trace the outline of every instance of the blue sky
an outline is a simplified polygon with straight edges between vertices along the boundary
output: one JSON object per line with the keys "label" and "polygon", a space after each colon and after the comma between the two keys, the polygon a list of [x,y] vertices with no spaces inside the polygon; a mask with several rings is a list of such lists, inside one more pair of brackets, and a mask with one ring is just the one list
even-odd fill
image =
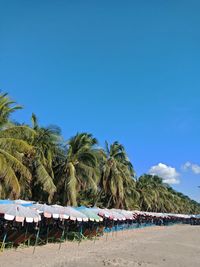
{"label": "blue sky", "polygon": [[[200,62],[200,0],[168,0],[118,1],[72,0],[37,0],[33,1],[21,0],[0,0],[0,89],[9,93],[16,101],[24,106],[24,110],[16,112],[14,119],[23,122],[29,122],[31,113],[35,112],[39,118],[42,125],[55,124],[60,126],[66,139],[78,132],[85,131],[93,133],[98,139],[102,146],[107,139],[110,143],[117,140],[124,144],[132,161],[138,175],[148,171],[161,173],[169,179],[179,180],[179,184],[173,184],[174,188],[200,201],[200,191],[197,187],[200,183],[199,158],[200,144],[199,140],[200,132],[200,107],[199,103],[200,93],[200,82],[199,78]],[[182,168],[186,162],[191,162]]]}

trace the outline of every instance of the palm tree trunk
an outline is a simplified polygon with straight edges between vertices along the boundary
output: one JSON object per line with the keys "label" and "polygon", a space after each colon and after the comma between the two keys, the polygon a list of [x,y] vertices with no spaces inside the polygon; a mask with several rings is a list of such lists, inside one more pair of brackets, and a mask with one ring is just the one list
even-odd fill
{"label": "palm tree trunk", "polygon": [[94,206],[96,206],[104,190],[102,188],[97,195],[96,202],[95,200]]}
{"label": "palm tree trunk", "polygon": [[106,207],[108,208],[110,206],[110,202],[111,202],[113,196],[111,195],[107,205]]}
{"label": "palm tree trunk", "polygon": [[77,198],[76,200],[77,194],[77,180],[75,174],[76,173],[75,168],[72,162],[69,162],[68,164],[69,174],[67,188],[69,199],[69,203],[67,203],[73,206],[77,206]]}

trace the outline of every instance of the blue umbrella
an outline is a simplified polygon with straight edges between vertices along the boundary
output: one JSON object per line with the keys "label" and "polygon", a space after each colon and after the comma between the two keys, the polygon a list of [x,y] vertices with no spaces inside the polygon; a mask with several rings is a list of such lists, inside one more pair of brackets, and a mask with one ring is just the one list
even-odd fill
{"label": "blue umbrella", "polygon": [[0,198],[0,204],[13,204],[13,201],[9,200],[10,199],[5,200],[1,200]]}
{"label": "blue umbrella", "polygon": [[84,206],[80,206],[82,207],[78,207],[75,209],[81,212],[87,216],[90,221],[94,221],[99,222],[104,220],[96,214],[91,208],[88,208]]}
{"label": "blue umbrella", "polygon": [[21,200],[22,199],[12,200],[7,199],[5,200],[0,200],[0,205],[5,204],[16,204],[21,205],[25,207],[28,207],[33,205],[33,202],[29,201]]}
{"label": "blue umbrella", "polygon": [[12,202],[15,204],[21,205],[25,207],[29,207],[33,206],[33,202],[31,201],[27,201],[19,199],[15,200]]}

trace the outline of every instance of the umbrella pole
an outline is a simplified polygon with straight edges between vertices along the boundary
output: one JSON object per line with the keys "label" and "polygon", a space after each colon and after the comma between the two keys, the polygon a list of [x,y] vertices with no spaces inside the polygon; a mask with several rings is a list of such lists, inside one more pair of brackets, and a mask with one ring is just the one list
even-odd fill
{"label": "umbrella pole", "polygon": [[83,229],[82,226],[82,222],[80,226],[79,236],[79,240],[78,244],[79,246],[81,241]]}
{"label": "umbrella pole", "polygon": [[107,234],[108,236],[107,229],[107,222],[105,220],[104,225],[104,231],[106,238],[106,242],[108,237]]}
{"label": "umbrella pole", "polygon": [[123,227],[122,231],[124,236],[125,236],[126,239],[125,231],[126,233],[126,227]]}
{"label": "umbrella pole", "polygon": [[3,240],[0,251],[3,252],[5,246],[6,236],[7,238],[7,233],[5,233],[4,236]]}
{"label": "umbrella pole", "polygon": [[110,231],[109,225],[107,223],[106,227],[107,225],[106,229],[107,227],[106,236],[106,242],[108,239],[108,231]]}
{"label": "umbrella pole", "polygon": [[94,239],[94,244],[96,241],[96,240],[99,228],[99,225],[97,225],[97,226]]}
{"label": "umbrella pole", "polygon": [[112,238],[114,235],[114,228],[113,230],[114,225],[114,221],[113,219],[112,228]]}
{"label": "umbrella pole", "polygon": [[[25,239],[26,239],[28,231],[28,223],[26,226],[25,237]],[[24,244],[25,246],[25,241],[24,242],[23,246]]]}
{"label": "umbrella pole", "polygon": [[48,244],[49,231],[49,224],[48,222],[47,235],[46,240],[46,244]]}
{"label": "umbrella pole", "polygon": [[108,239],[108,231],[106,231],[106,242]]}
{"label": "umbrella pole", "polygon": [[37,232],[35,243],[33,251],[33,255],[35,252],[35,250],[38,242],[40,230],[40,225],[39,228]]}
{"label": "umbrella pole", "polygon": [[115,229],[116,233],[116,238],[118,234],[118,226],[119,228],[118,221]]}
{"label": "umbrella pole", "polygon": [[65,226],[64,221],[63,219],[63,225],[64,225],[62,234],[60,239],[59,250],[61,249],[62,239],[64,239],[65,230]]}

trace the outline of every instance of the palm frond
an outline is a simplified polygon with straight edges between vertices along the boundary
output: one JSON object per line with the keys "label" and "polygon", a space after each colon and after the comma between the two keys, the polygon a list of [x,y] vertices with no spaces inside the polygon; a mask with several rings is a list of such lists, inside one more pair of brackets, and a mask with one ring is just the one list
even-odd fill
{"label": "palm frond", "polygon": [[7,162],[9,162],[10,165],[14,171],[18,172],[22,175],[24,176],[29,180],[31,180],[32,176],[29,170],[16,158],[4,150],[0,149],[0,154],[4,156]]}
{"label": "palm frond", "polygon": [[36,166],[36,184],[40,184],[42,186],[43,190],[49,194],[49,200],[50,202],[53,196],[56,191],[56,187],[51,176],[50,176],[41,162],[39,161]]}

